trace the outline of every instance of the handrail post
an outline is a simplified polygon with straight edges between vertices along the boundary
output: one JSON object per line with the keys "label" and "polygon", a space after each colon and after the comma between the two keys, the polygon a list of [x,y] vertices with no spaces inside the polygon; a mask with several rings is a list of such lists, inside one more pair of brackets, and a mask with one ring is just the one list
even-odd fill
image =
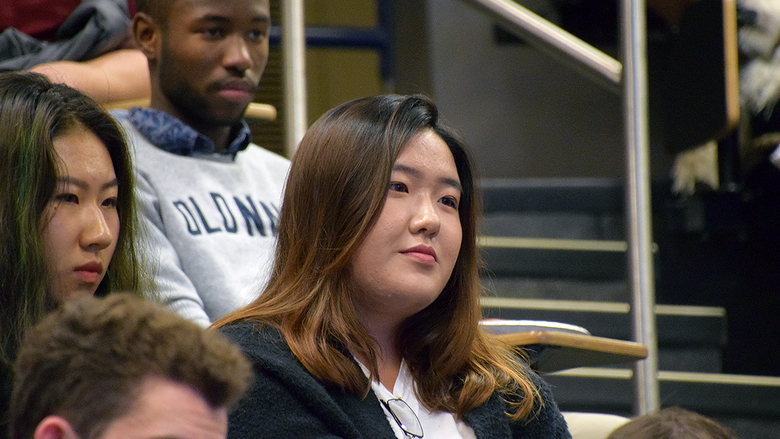
{"label": "handrail post", "polygon": [[305,52],[306,48],[305,37],[304,9],[303,0],[284,0],[282,7],[282,48],[284,67],[284,104],[285,126],[285,153],[291,158],[308,126],[306,81],[305,70]]}
{"label": "handrail post", "polygon": [[626,188],[630,278],[632,297],[632,317],[635,340],[648,348],[648,358],[636,363],[634,371],[634,381],[637,401],[636,414],[647,414],[657,411],[660,405],[659,400],[657,332],[656,333],[654,278],[652,251],[648,117],[648,77],[647,73],[645,0],[622,0],[621,15],[622,19],[623,91],[626,148],[627,152],[627,183]]}

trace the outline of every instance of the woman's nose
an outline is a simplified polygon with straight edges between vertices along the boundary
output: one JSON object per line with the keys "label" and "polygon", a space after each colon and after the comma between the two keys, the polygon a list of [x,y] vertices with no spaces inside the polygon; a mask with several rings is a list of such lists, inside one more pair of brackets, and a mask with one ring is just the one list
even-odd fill
{"label": "woman's nose", "polygon": [[421,197],[421,199],[415,204],[410,226],[412,233],[424,233],[431,236],[438,234],[441,224],[441,220],[436,209],[435,203],[426,197]]}
{"label": "woman's nose", "polygon": [[110,246],[113,242],[115,237],[104,212],[100,206],[92,206],[84,216],[84,227],[80,241],[82,248],[88,249],[101,250]]}

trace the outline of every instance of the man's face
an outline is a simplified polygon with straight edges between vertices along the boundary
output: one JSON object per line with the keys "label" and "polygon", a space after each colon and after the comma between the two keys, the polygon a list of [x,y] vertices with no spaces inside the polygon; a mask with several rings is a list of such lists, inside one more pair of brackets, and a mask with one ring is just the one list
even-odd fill
{"label": "man's face", "polygon": [[162,378],[149,378],[142,384],[139,395],[131,411],[111,422],[100,439],[152,439],[156,438],[177,439],[225,439],[227,434],[227,410],[223,408],[214,409],[196,392],[188,386]]}
{"label": "man's face", "polygon": [[171,7],[167,24],[163,26],[159,57],[156,61],[159,87],[164,99],[163,109],[197,130],[205,132],[215,128],[235,125],[241,118],[248,104],[252,101],[268,58],[268,33],[270,26],[269,0],[177,0]]}

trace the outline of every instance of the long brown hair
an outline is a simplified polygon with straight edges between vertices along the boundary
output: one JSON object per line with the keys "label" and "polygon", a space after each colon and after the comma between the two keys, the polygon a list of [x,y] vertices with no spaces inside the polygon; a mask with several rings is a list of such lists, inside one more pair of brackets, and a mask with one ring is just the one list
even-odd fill
{"label": "long brown hair", "polygon": [[42,75],[26,72],[0,73],[0,162],[5,167],[0,175],[0,277],[0,363],[10,364],[25,329],[33,325],[54,308],[55,304],[49,292],[49,280],[44,259],[41,220],[46,205],[55,195],[61,163],[53,144],[54,139],[81,125],[96,135],[108,150],[119,185],[117,203],[120,225],[116,247],[104,278],[97,288],[96,295],[102,296],[112,291],[123,291],[141,295],[153,286],[140,270],[132,163],[129,150],[120,127],[96,102],[66,85],[52,83]]}
{"label": "long brown hair", "polygon": [[258,299],[246,307],[215,322],[217,327],[238,321],[247,320],[274,326],[280,330],[294,354],[314,376],[354,394],[366,394],[371,385],[343,349],[369,360],[367,366],[373,376],[378,377],[376,344],[361,325],[354,305],[349,275],[349,262],[381,213],[393,164],[408,142],[423,130],[430,129],[443,139],[452,153],[463,189],[459,209],[462,232],[462,244],[453,272],[443,291],[433,303],[404,322],[399,338],[405,360],[416,382],[418,399],[430,410],[455,413],[459,417],[482,404],[497,390],[518,396],[512,415],[516,420],[528,415],[538,394],[511,347],[502,344],[481,330],[478,323],[481,318],[479,299],[482,291],[478,273],[480,259],[477,244],[477,220],[481,207],[469,154],[464,146],[449,129],[439,123],[436,106],[425,97],[384,95],[347,102],[329,111],[308,129],[293,159],[280,216],[276,257],[269,283]]}

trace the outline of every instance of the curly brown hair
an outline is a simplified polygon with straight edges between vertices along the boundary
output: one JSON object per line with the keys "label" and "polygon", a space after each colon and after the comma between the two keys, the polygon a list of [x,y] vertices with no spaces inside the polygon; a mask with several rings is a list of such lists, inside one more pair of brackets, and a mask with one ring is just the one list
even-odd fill
{"label": "curly brown hair", "polygon": [[208,330],[180,317],[157,303],[125,294],[113,294],[103,299],[90,297],[66,303],[35,326],[25,338],[15,365],[17,377],[11,400],[11,437],[31,438],[38,423],[51,414],[58,414],[67,420],[81,438],[98,437],[110,423],[132,408],[144,380],[154,377],[163,378],[192,387],[213,408],[229,407],[239,399],[251,379],[251,367],[239,350],[215,331]]}

